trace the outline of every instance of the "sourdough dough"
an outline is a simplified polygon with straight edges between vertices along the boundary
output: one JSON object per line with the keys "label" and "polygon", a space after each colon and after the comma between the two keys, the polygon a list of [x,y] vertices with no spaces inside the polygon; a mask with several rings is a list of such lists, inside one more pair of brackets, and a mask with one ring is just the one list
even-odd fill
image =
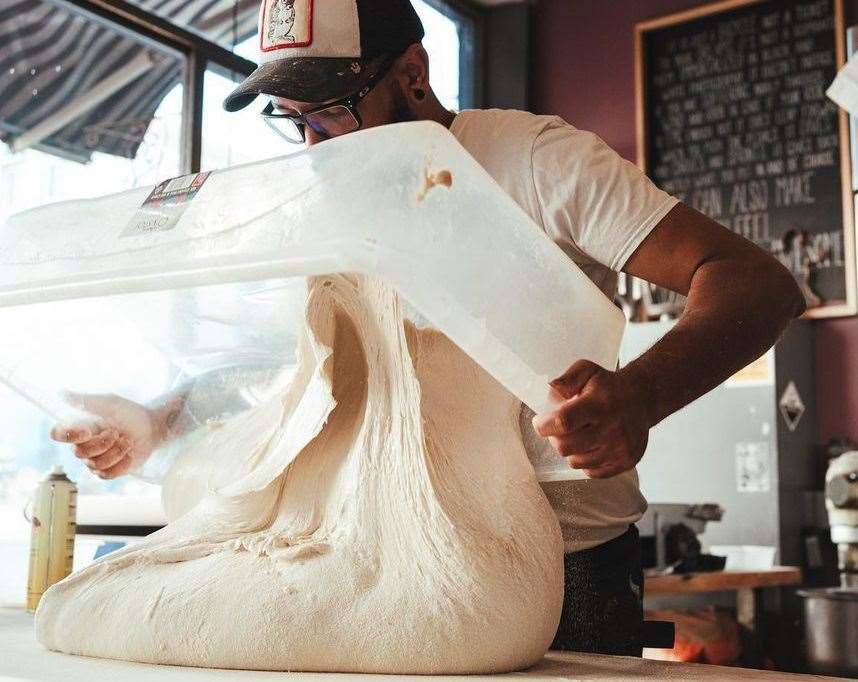
{"label": "sourdough dough", "polygon": [[378,281],[354,275],[310,279],[297,369],[288,386],[274,398],[198,438],[163,489],[171,523],[136,546],[111,555],[55,585],[43,597],[36,616],[37,639],[48,648],[73,654],[165,664],[272,670],[442,674],[503,672],[524,668],[541,659],[556,632],[562,600],[562,544],[558,524],[528,463],[517,425],[519,402],[439,332],[405,322],[397,296]]}

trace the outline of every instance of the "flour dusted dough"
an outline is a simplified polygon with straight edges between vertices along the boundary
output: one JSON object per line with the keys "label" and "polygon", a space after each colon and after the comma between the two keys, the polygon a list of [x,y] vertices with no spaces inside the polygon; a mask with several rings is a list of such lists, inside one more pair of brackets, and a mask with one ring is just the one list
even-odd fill
{"label": "flour dusted dough", "polygon": [[557,520],[540,489],[526,457],[517,426],[519,403],[439,332],[405,323],[396,294],[376,281],[361,277],[332,276],[310,280],[297,372],[287,388],[267,402],[213,430],[194,446],[209,466],[200,500],[185,484],[200,480],[201,462],[178,470],[165,487],[166,507],[179,517],[140,544],[109,556],[52,587],[42,598],[36,617],[37,638],[45,647],[68,653],[155,663],[250,669],[444,674],[501,672],[525,668],[541,658],[555,634],[562,600],[562,544]]}

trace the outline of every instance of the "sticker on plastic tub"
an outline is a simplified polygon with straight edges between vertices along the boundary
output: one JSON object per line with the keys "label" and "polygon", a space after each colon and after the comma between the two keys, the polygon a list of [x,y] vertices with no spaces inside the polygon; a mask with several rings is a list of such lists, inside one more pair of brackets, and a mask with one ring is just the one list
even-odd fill
{"label": "sticker on plastic tub", "polygon": [[204,172],[166,180],[156,186],[137,211],[129,224],[120,235],[120,237],[138,236],[155,232],[163,232],[175,228],[181,216],[199,191],[211,172]]}

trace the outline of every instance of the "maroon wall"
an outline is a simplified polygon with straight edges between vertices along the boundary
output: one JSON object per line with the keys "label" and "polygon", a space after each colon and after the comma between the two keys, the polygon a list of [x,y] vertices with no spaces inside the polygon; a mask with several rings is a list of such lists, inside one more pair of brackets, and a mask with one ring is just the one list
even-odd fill
{"label": "maroon wall", "polygon": [[705,4],[698,0],[538,0],[533,13],[533,77],[531,85],[532,109],[538,113],[559,114],[577,127],[594,131],[617,151],[630,160],[635,160],[634,81],[634,27],[637,22]]}
{"label": "maroon wall", "polygon": [[[634,161],[636,155],[634,108],[635,96],[634,73],[634,25],[638,22],[710,3],[697,0],[537,0],[533,14],[533,64],[531,88],[532,109],[537,112],[559,114],[577,127],[596,132],[624,157]],[[817,354],[817,391],[820,437],[823,441],[834,435],[848,435],[858,442],[858,317],[818,323]],[[858,22],[858,0],[845,0],[847,26]]]}
{"label": "maroon wall", "polygon": [[819,430],[820,441],[824,442],[835,436],[847,436],[858,443],[858,318],[853,317],[821,322],[817,323],[816,354],[816,375]]}

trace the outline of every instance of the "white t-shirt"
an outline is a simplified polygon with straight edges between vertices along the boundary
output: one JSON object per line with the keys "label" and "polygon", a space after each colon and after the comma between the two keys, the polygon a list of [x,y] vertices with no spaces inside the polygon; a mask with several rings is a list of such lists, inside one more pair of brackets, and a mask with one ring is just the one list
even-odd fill
{"label": "white t-shirt", "polygon": [[[638,168],[615,153],[595,134],[577,129],[555,116],[539,116],[515,110],[474,110],[458,113],[450,129],[461,144],[610,299],[616,296],[617,273],[649,233],[679,201],[656,187]],[[567,553],[600,545],[624,533],[646,511],[646,501],[641,494],[636,471],[632,470],[610,479],[543,483],[542,487],[559,518]],[[534,433],[530,421],[532,413],[524,407],[521,420],[523,439],[529,453],[552,446]]]}

